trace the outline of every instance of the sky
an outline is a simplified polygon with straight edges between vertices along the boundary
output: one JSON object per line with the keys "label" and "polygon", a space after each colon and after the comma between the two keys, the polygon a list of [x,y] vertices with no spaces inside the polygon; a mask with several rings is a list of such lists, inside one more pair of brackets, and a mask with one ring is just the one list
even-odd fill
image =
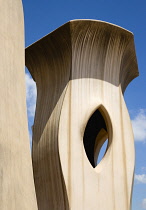
{"label": "sky", "polygon": [[[130,115],[134,133],[135,143],[135,151],[136,155],[135,164],[135,171],[133,192],[132,201],[132,210],[141,210],[146,209],[146,93],[145,95],[146,89],[146,0],[72,0],[23,0],[23,4],[25,21],[25,46],[28,46],[57,28],[70,20],[77,19],[94,19],[109,22],[120,26],[130,31],[134,34],[135,45],[137,57],[140,76],[132,81],[127,88],[124,97]],[[31,140],[31,127],[33,124],[37,91],[36,90],[35,84],[26,68],[26,79],[27,101],[27,109],[30,138]]]}

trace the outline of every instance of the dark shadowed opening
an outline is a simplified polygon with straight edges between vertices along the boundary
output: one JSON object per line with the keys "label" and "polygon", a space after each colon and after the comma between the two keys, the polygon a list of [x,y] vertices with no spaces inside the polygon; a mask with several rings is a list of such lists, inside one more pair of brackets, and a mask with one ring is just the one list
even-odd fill
{"label": "dark shadowed opening", "polygon": [[95,168],[100,161],[101,161],[105,154],[107,149],[108,143],[108,133],[106,124],[103,116],[99,109],[97,109],[92,115],[88,121],[86,126],[83,139],[85,151],[89,161],[94,168]]}

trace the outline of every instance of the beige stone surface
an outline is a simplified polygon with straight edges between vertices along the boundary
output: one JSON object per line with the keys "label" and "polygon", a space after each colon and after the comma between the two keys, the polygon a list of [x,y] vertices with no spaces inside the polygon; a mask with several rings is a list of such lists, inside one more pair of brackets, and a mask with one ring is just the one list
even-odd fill
{"label": "beige stone surface", "polygon": [[24,57],[24,30],[23,13],[21,0],[3,0],[5,1],[0,0],[0,18],[1,22],[0,31],[0,69],[1,73],[0,78],[0,96],[1,100],[0,105],[0,210],[36,210],[37,208],[32,169],[32,165],[30,147],[28,132],[27,121],[26,104],[25,81],[24,66],[25,68]]}
{"label": "beige stone surface", "polygon": [[[97,210],[130,210],[134,165],[134,142],[130,119],[123,97],[123,93],[131,80],[138,76],[138,71],[133,38],[133,34],[127,30],[111,24],[100,21],[92,20],[78,20],[69,22],[32,45],[26,49],[26,65],[30,71],[37,85],[37,104],[34,124],[33,129],[33,162],[34,176],[38,206],[38,210],[46,210],[50,209],[55,210]],[[94,142],[89,137],[87,139],[88,146],[84,148],[85,142],[85,129],[89,119],[96,110],[103,117],[96,121],[100,132],[98,132]],[[108,137],[108,143],[107,150],[102,160],[97,166],[87,157],[86,153],[89,152],[93,159],[97,159],[99,151],[103,143]],[[92,133],[96,123],[93,123],[88,134]],[[91,151],[89,147],[93,144]],[[101,121],[103,121],[103,127]]]}

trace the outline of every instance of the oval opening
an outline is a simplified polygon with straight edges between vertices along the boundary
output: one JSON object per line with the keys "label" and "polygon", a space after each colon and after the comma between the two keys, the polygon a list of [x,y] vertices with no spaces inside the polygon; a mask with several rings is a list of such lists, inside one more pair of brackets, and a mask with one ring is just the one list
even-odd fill
{"label": "oval opening", "polygon": [[94,112],[88,121],[85,130],[83,140],[85,151],[89,161],[93,167],[94,168],[101,162],[103,158],[107,151],[109,144],[109,139],[108,129],[103,115],[99,108]]}

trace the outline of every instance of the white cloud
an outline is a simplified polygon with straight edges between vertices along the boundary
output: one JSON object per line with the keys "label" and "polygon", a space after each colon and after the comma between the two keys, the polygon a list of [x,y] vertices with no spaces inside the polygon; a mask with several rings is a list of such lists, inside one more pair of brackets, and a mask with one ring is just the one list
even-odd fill
{"label": "white cloud", "polygon": [[146,184],[146,174],[140,174],[142,175],[138,174],[140,175],[136,174],[135,175],[135,180],[137,183],[141,183]]}
{"label": "white cloud", "polygon": [[25,74],[26,84],[26,91],[27,107],[28,117],[34,117],[35,110],[36,104],[36,99],[37,93],[36,88],[36,84],[29,74],[27,73]]}
{"label": "white cloud", "polygon": [[146,198],[142,200],[142,208],[145,209],[146,209]]}
{"label": "white cloud", "polygon": [[135,141],[144,141],[142,142],[146,141],[146,111],[144,109],[140,109],[137,115],[136,115],[132,121],[132,123],[134,134]]}

